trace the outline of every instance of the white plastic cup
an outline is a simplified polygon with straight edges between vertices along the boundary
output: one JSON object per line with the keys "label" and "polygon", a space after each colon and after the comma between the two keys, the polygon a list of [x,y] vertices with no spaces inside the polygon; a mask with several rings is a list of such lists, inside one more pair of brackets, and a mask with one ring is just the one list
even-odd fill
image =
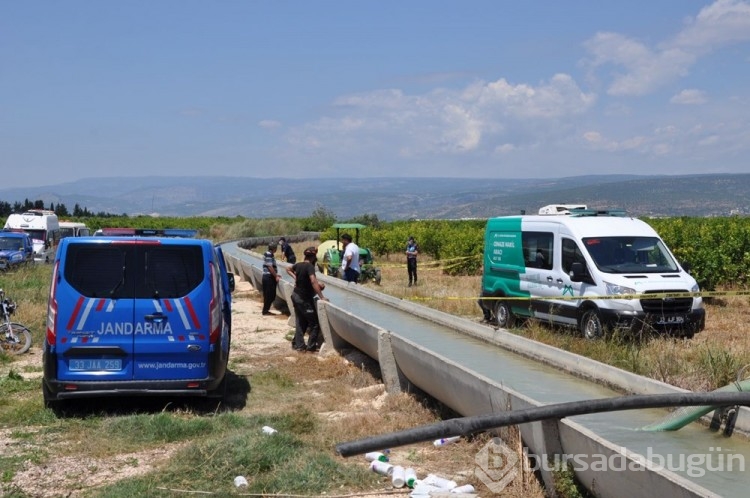
{"label": "white plastic cup", "polygon": [[239,475],[234,478],[234,483],[235,487],[239,488],[242,487],[247,487],[248,483],[247,479],[243,476]]}
{"label": "white plastic cup", "polygon": [[377,460],[383,462],[388,462],[388,458],[384,453],[380,452],[369,452],[365,454],[365,458],[369,461],[371,462]]}
{"label": "white plastic cup", "polygon": [[393,466],[389,463],[378,460],[371,461],[370,468],[371,470],[381,475],[387,476],[391,476],[393,471]]}
{"label": "white plastic cup", "polygon": [[461,438],[461,436],[455,436],[451,437],[438,439],[433,442],[434,447],[439,447],[443,446],[459,441]]}
{"label": "white plastic cup", "polygon": [[428,496],[433,492],[437,493],[446,491],[445,489],[417,480],[414,486],[412,491],[409,496]]}
{"label": "white plastic cup", "polygon": [[464,484],[466,485],[459,486],[454,488],[450,490],[451,493],[462,494],[470,494],[475,492],[475,488],[470,484]]}
{"label": "white plastic cup", "polygon": [[406,485],[410,488],[414,488],[417,479],[415,470],[412,468],[407,468],[405,471],[404,476],[404,480]]}
{"label": "white plastic cup", "polygon": [[402,488],[405,483],[405,470],[401,465],[397,465],[393,467],[392,474],[392,483],[393,487],[398,488]]}
{"label": "white plastic cup", "polygon": [[269,435],[274,434],[278,432],[277,430],[269,426],[263,426],[262,428],[262,432]]}
{"label": "white plastic cup", "polygon": [[457,487],[457,483],[455,481],[437,476],[433,474],[430,474],[426,477],[420,482],[431,485],[436,486],[444,490],[451,490]]}

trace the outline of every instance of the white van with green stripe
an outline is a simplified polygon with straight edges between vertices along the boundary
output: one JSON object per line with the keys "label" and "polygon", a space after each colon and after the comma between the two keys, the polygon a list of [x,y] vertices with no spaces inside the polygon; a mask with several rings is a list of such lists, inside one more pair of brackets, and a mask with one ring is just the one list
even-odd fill
{"label": "white van with green stripe", "polygon": [[656,232],[646,222],[626,216],[620,211],[577,210],[568,215],[540,215],[497,217],[488,220],[485,232],[482,289],[479,302],[487,320],[503,328],[512,328],[518,318],[530,318],[577,328],[588,338],[592,339],[602,336],[606,330],[628,332],[655,331],[691,337],[705,327],[705,312],[697,283],[679,263]]}

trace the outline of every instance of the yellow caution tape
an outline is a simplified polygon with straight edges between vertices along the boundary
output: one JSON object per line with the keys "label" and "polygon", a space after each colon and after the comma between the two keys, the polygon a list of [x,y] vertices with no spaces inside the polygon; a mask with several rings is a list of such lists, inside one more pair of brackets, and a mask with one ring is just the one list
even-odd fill
{"label": "yellow caution tape", "polygon": [[738,291],[714,291],[692,292],[673,292],[618,295],[594,295],[572,296],[568,295],[550,296],[489,296],[481,297],[477,296],[471,297],[446,296],[436,297],[410,297],[409,300],[430,300],[434,299],[449,300],[476,300],[478,299],[490,301],[494,300],[511,301],[566,300],[592,300],[615,299],[623,300],[648,299],[658,299],[706,297],[749,296],[750,296],[750,290],[742,290]]}

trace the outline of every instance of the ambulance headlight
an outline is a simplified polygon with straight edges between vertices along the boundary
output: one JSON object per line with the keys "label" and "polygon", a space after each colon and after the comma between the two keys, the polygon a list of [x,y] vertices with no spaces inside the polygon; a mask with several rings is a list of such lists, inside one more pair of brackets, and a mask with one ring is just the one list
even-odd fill
{"label": "ambulance headlight", "polygon": [[691,287],[691,292],[695,293],[700,292],[700,288],[698,284],[697,283]]}
{"label": "ambulance headlight", "polygon": [[607,295],[613,296],[628,295],[632,295],[636,294],[635,289],[615,284],[611,283],[605,281]]}

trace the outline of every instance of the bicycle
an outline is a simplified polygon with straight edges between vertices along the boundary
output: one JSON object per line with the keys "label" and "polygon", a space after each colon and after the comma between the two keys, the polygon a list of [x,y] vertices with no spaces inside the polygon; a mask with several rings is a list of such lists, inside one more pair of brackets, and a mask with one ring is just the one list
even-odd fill
{"label": "bicycle", "polygon": [[11,321],[11,316],[16,312],[17,304],[6,297],[4,290],[0,288],[0,312],[2,315],[2,324],[0,324],[0,346],[3,352],[9,354],[21,354],[27,352],[31,346],[32,336],[28,328],[22,324]]}

